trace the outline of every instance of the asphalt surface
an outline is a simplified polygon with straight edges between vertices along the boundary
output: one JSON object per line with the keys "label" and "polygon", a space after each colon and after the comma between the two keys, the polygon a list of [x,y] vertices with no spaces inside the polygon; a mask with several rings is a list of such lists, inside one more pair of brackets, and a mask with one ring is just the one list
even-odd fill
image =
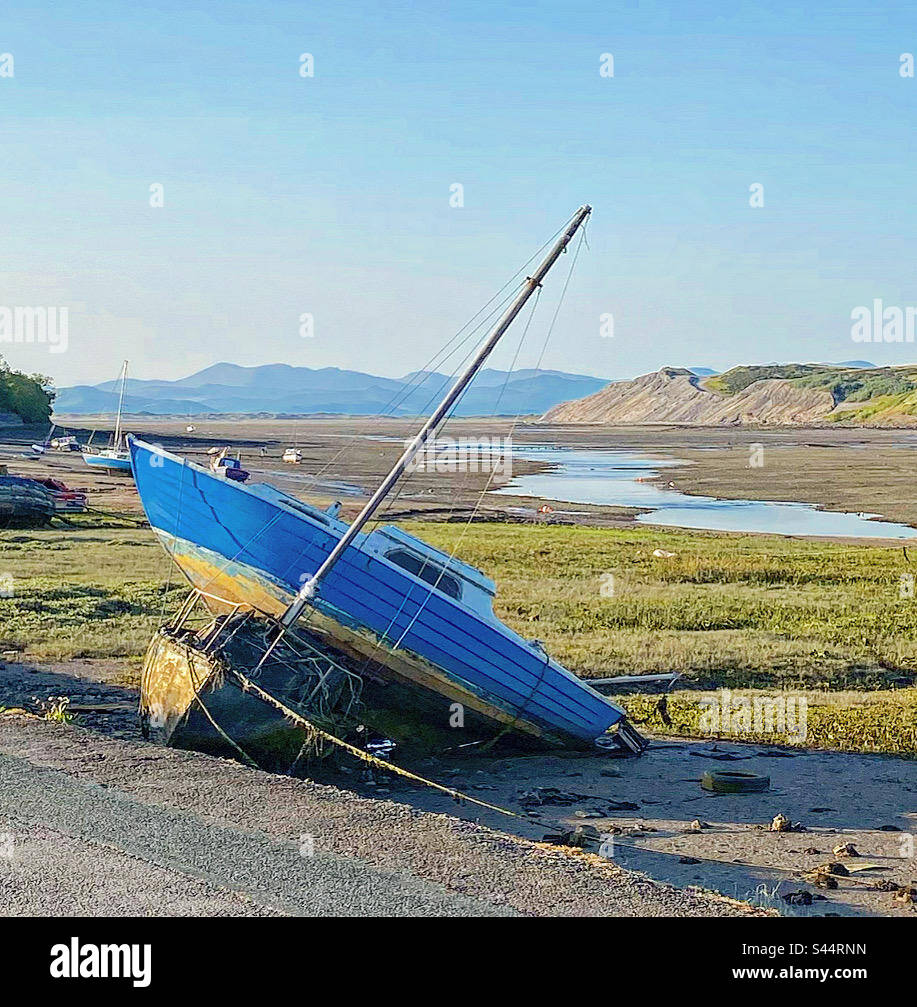
{"label": "asphalt surface", "polygon": [[598,857],[539,844],[447,815],[424,812],[393,800],[367,798],[342,789],[248,769],[232,762],[9,713],[0,716],[0,913],[5,915],[382,916],[604,915],[621,916],[698,916],[747,915],[748,907],[708,893],[659,884]]}
{"label": "asphalt surface", "polygon": [[[68,880],[78,882],[77,897],[99,883],[112,880],[112,869],[129,865],[130,885],[120,886],[120,899],[109,890],[106,900],[110,912],[134,912],[138,900],[152,906],[164,882],[180,892],[185,878],[195,894],[187,903],[202,900],[219,914],[320,916],[459,916],[504,915],[508,912],[446,891],[440,886],[314,849],[314,840],[305,835],[298,845],[273,841],[266,836],[210,824],[193,815],[139,802],[117,788],[77,780],[58,770],[44,769],[22,759],[0,755],[0,818],[8,834],[3,872],[3,897],[16,912],[31,914],[54,913],[70,901]],[[34,886],[34,878],[45,876],[52,883]]]}

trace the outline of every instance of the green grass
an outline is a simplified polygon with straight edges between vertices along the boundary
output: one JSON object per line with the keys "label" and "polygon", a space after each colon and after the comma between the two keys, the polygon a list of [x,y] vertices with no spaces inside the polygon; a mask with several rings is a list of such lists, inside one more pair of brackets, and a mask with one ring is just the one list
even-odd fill
{"label": "green grass", "polygon": [[[676,692],[669,695],[666,710],[670,723],[666,724],[655,709],[660,696],[620,695],[613,698],[628,711],[631,718],[652,733],[677,736],[711,736],[755,742],[837,750],[864,751],[917,757],[917,689],[907,689],[866,693],[793,693],[792,698],[798,703],[801,695],[806,698],[806,730],[804,740],[791,733],[775,733],[737,730],[732,723],[724,725],[725,729],[713,732],[707,731],[703,718],[706,711],[702,701],[717,704],[719,697],[711,693]],[[755,693],[748,689],[734,695],[754,701]]]}
{"label": "green grass", "polygon": [[[801,687],[827,689],[872,688],[917,681],[917,599],[900,597],[901,575],[913,572],[900,548],[833,544],[755,536],[732,536],[650,529],[620,530],[542,526],[535,527],[477,524],[465,531],[457,553],[498,580],[497,613],[524,636],[541,638],[554,656],[585,677],[633,672],[682,671],[699,686]],[[457,526],[426,524],[411,529],[442,548],[451,549],[463,532]],[[613,575],[614,596],[602,596],[603,575]],[[676,554],[669,559],[652,556],[657,547]]]}
{"label": "green grass", "polygon": [[837,369],[828,370],[820,365],[804,364],[788,364],[786,365],[761,365],[737,366],[721,374],[704,379],[704,384],[708,389],[730,395],[738,393],[756,381],[768,379],[787,379],[804,378],[829,373],[838,374]]}
{"label": "green grass", "polygon": [[56,529],[0,533],[0,572],[13,576],[13,597],[0,598],[0,650],[18,650],[35,659],[60,660],[82,657],[134,657],[142,654],[154,630],[158,627],[161,613],[174,610],[186,589],[180,576],[173,574],[171,587],[167,589],[168,559],[150,531],[139,529]]}
{"label": "green grass", "polygon": [[741,366],[704,380],[704,384],[709,390],[729,395],[740,392],[756,381],[766,379],[786,379],[799,388],[818,388],[830,391],[835,402],[864,403],[860,408],[844,410],[829,417],[834,422],[866,422],[886,413],[885,418],[896,415],[911,415],[915,404],[914,394],[917,389],[917,372],[907,369],[885,367],[864,369],[807,364]]}
{"label": "green grass", "polygon": [[[815,745],[913,753],[917,700],[917,599],[901,597],[901,577],[916,572],[899,548],[645,528],[631,530],[484,523],[467,526],[411,522],[407,530],[483,569],[499,583],[495,612],[525,637],[542,639],[553,656],[584,677],[677,670],[691,689],[803,690],[820,700],[810,702],[810,740]],[[167,589],[168,559],[149,530],[85,528],[0,533],[0,572],[14,576],[14,597],[0,599],[0,649],[16,649],[37,660],[88,657],[139,658],[165,612],[175,611],[186,588],[176,572]],[[677,729],[684,733],[697,733],[698,692],[678,692],[669,699]],[[637,696],[625,700],[638,713],[651,709],[651,699]],[[656,548],[676,554],[670,558],[651,555]]]}

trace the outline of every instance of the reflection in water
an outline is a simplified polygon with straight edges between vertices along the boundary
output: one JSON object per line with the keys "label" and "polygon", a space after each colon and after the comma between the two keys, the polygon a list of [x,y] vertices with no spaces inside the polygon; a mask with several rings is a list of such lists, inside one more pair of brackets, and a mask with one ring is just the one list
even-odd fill
{"label": "reflection in water", "polygon": [[531,496],[584,504],[649,508],[653,511],[636,517],[642,523],[701,529],[798,535],[903,538],[917,537],[917,530],[901,524],[869,520],[869,515],[820,511],[808,504],[724,499],[687,495],[658,483],[637,481],[651,477],[667,467],[679,464],[676,460],[660,460],[621,450],[585,450],[513,445],[513,457],[550,462],[554,467],[550,472],[514,477],[509,484],[494,491],[502,494]]}

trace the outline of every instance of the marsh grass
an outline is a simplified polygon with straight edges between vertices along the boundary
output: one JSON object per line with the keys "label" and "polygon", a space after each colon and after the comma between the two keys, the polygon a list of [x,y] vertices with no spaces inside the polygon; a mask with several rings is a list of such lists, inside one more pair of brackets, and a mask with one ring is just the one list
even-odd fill
{"label": "marsh grass", "polygon": [[[619,529],[485,523],[468,525],[411,522],[405,528],[482,569],[499,583],[495,612],[524,637],[542,639],[553,656],[584,677],[677,670],[691,689],[803,690],[809,696],[809,743],[826,747],[914,753],[917,704],[917,685],[917,599],[901,596],[901,576],[915,571],[900,548],[647,528]],[[0,533],[0,571],[14,575],[14,597],[0,599],[0,650],[17,650],[28,658],[50,660],[90,657],[124,657],[126,675],[133,682],[138,660],[163,616],[176,610],[187,588],[150,531],[141,529],[72,528]],[[677,691],[669,699],[672,729],[655,719],[652,730],[698,734],[699,692]],[[657,697],[633,696],[621,699],[640,720],[651,712]],[[669,557],[652,556],[655,548],[675,554]],[[613,576],[614,594],[608,595],[608,573]]]}
{"label": "marsh grass", "polygon": [[186,590],[181,576],[174,572],[168,586],[168,558],[148,530],[100,529],[54,529],[0,533],[0,570],[13,574],[14,596],[0,599],[0,650],[14,650],[34,659],[57,660],[85,657],[129,657],[142,654],[163,613],[173,611]]}
{"label": "marsh grass", "polygon": [[[872,688],[917,682],[917,599],[901,597],[901,577],[914,571],[901,548],[657,529],[610,529],[480,524],[462,527],[429,524],[414,524],[411,530],[449,552],[461,538],[457,554],[499,580],[496,613],[524,636],[540,638],[559,660],[586,678],[633,672],[681,671],[697,686],[772,686],[821,689]],[[670,557],[652,556],[656,548],[676,554]],[[613,576],[613,596],[607,596],[608,574]]]}
{"label": "marsh grass", "polygon": [[[715,693],[678,692],[668,695],[666,709],[670,723],[665,723],[655,710],[660,696],[636,695],[620,695],[613,697],[633,719],[655,734],[692,737],[703,736],[760,743],[764,745],[783,745],[836,750],[863,751],[917,757],[917,688],[869,693],[793,692],[793,700],[806,699],[806,730],[804,740],[794,734],[769,731],[739,731],[726,724],[726,729],[711,735],[703,728],[704,700],[716,703],[719,698]],[[742,697],[755,698],[755,690],[741,690],[731,695],[733,700]],[[779,698],[781,693],[768,693]]]}

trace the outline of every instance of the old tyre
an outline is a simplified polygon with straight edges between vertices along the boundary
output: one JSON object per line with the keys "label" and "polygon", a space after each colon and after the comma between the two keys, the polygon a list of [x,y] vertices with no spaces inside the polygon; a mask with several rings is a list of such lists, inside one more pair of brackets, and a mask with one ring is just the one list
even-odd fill
{"label": "old tyre", "polygon": [[723,793],[754,793],[768,790],[770,785],[770,777],[751,773],[732,771],[707,771],[702,775],[701,785],[704,790]]}

